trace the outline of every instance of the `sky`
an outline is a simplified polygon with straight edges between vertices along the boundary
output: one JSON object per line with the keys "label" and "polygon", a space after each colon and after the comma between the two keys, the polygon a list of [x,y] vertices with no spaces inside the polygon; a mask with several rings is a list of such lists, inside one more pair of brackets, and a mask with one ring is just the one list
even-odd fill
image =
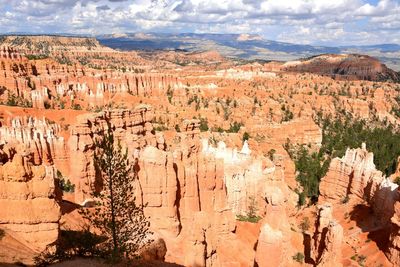
{"label": "sky", "polygon": [[0,33],[8,33],[19,32],[40,34],[59,33],[94,35],[117,33],[150,32],[177,33],[239,33],[258,34],[266,39],[287,42],[303,44],[340,46],[341,45],[364,45],[388,43],[400,44],[400,0],[178,0],[174,1],[170,0],[0,0]]}

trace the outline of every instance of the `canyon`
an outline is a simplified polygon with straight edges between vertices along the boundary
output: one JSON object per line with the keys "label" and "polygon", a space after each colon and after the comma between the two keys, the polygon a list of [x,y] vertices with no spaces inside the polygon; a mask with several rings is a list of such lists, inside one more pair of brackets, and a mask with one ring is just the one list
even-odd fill
{"label": "canyon", "polygon": [[[395,172],[388,175],[377,169],[368,139],[359,147],[348,147],[343,155],[333,157],[318,186],[319,198],[300,205],[301,193],[304,189],[298,179],[298,163],[288,147],[305,147],[311,152],[317,153],[326,139],[326,130],[320,122],[321,118],[336,118],[346,113],[371,125],[398,125],[400,100],[396,73],[374,59],[359,56],[325,55],[299,64],[274,62],[239,62],[222,56],[217,52],[155,51],[118,51],[101,45],[96,39],[49,36],[12,36],[1,41],[0,55],[0,229],[4,232],[0,240],[0,262],[34,264],[34,257],[56,245],[62,231],[79,228],[83,220],[78,211],[93,202],[91,193],[100,187],[94,162],[96,142],[111,127],[114,135],[128,151],[138,175],[135,185],[136,199],[149,220],[154,242],[142,256],[150,262],[188,266],[395,266],[400,265],[400,193],[396,180],[400,175],[400,166],[395,166]],[[348,64],[343,67],[348,73],[333,76],[332,69],[343,60]],[[62,190],[60,180],[74,185],[72,190]],[[256,221],[248,216],[251,211],[255,211]]]}

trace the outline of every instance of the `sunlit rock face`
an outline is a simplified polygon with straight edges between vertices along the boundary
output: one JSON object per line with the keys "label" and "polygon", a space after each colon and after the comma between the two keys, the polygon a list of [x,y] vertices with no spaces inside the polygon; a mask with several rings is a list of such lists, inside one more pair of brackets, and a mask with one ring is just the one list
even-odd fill
{"label": "sunlit rock face", "polygon": [[397,184],[393,183],[390,179],[384,176],[381,171],[376,170],[373,160],[374,155],[366,150],[366,146],[364,143],[362,148],[354,149],[348,149],[344,157],[333,159],[328,172],[321,182],[320,187],[321,196],[319,200],[330,201],[334,203],[346,203],[349,199],[356,204],[369,205],[372,209],[375,222],[373,226],[377,229],[388,229],[392,232],[389,238],[385,244],[389,246],[386,252],[388,258],[395,266],[398,262],[399,249],[398,240],[398,218],[399,214],[398,205],[400,199],[400,195]]}
{"label": "sunlit rock face", "polygon": [[[61,215],[59,204],[56,200],[55,179],[55,168],[51,165],[35,165],[33,161],[33,153],[31,153],[29,148],[22,144],[15,147],[9,145],[1,147],[0,151],[6,155],[7,160],[3,161],[3,165],[0,165],[0,228],[4,230],[22,245],[30,249],[36,253],[43,251],[47,246],[52,244],[58,239],[59,231],[59,222]],[[25,262],[24,255],[14,255],[15,258]],[[5,262],[10,255],[3,255]]]}
{"label": "sunlit rock face", "polygon": [[318,211],[317,226],[311,242],[311,255],[313,259],[317,266],[342,266],[340,262],[341,262],[342,254],[341,254],[343,238],[343,227],[333,218],[332,213],[333,208],[330,202],[322,205],[318,206]]}
{"label": "sunlit rock face", "polygon": [[344,157],[333,159],[326,175],[322,180],[320,185],[321,199],[330,200],[336,202],[341,202],[347,197],[355,197],[361,200],[366,200],[374,210],[382,224],[387,224],[393,215],[394,207],[394,203],[398,200],[397,185],[390,181],[390,179],[384,176],[381,171],[376,170],[373,160],[373,153],[367,151],[364,143],[363,147],[358,149],[348,149]]}
{"label": "sunlit rock face", "polygon": [[[400,264],[400,201],[395,202],[395,209],[393,217],[391,219],[391,233],[389,239],[389,245],[388,250],[386,254],[391,262],[396,266]],[[398,190],[398,194],[400,195],[400,193]]]}
{"label": "sunlit rock face", "polygon": [[50,122],[44,118],[40,119],[41,118],[26,116],[28,117],[16,117],[12,118],[2,127],[0,127],[0,136],[1,140],[0,143],[5,143],[13,145],[20,144],[24,144],[33,154],[33,160],[34,164],[61,162],[67,157],[65,149],[64,139],[60,134],[61,129],[59,125]]}
{"label": "sunlit rock face", "polygon": [[156,136],[152,132],[152,126],[150,122],[153,118],[152,112],[150,107],[143,105],[133,110],[116,110],[106,111],[95,114],[84,114],[77,117],[77,123],[71,128],[71,136],[68,141],[68,146],[70,154],[69,171],[72,182],[76,185],[75,192],[75,202],[82,203],[87,201],[90,196],[90,192],[96,188],[96,175],[93,160],[93,156],[96,140],[107,132],[110,126],[116,138],[121,140],[125,147],[129,147],[129,151],[133,154],[136,151],[148,145],[157,146]]}

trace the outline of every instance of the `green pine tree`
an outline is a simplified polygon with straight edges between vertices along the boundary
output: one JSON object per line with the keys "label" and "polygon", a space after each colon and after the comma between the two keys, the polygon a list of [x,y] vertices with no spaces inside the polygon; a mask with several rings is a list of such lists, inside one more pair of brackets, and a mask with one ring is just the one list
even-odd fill
{"label": "green pine tree", "polygon": [[96,200],[94,209],[84,209],[83,213],[85,218],[98,230],[100,231],[105,240],[101,245],[101,249],[106,256],[110,258],[112,262],[116,262],[124,258],[129,259],[137,256],[138,250],[150,241],[148,237],[151,233],[149,230],[149,223],[143,212],[143,207],[137,205],[135,200],[135,182],[138,178],[137,172],[128,159],[128,150],[123,150],[120,142],[116,140],[111,129],[111,125],[109,125],[107,134],[95,143],[96,147],[94,158],[97,173],[101,176],[103,184],[102,192],[98,193],[94,193],[92,197]]}

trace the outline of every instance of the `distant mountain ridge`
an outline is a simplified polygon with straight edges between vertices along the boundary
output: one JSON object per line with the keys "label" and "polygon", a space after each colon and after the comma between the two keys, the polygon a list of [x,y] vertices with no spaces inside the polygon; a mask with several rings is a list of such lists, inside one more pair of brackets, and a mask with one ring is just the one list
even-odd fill
{"label": "distant mountain ridge", "polygon": [[100,43],[115,49],[126,50],[172,50],[203,51],[214,50],[227,57],[233,57],[247,59],[256,59],[286,61],[313,56],[321,54],[364,54],[375,57],[396,71],[400,71],[400,45],[396,44],[388,44],[357,46],[344,46],[334,47],[296,44],[267,40],[258,35],[244,34],[208,34],[186,33],[175,34],[165,33],[133,33],[113,35],[112,34],[96,36]]}

